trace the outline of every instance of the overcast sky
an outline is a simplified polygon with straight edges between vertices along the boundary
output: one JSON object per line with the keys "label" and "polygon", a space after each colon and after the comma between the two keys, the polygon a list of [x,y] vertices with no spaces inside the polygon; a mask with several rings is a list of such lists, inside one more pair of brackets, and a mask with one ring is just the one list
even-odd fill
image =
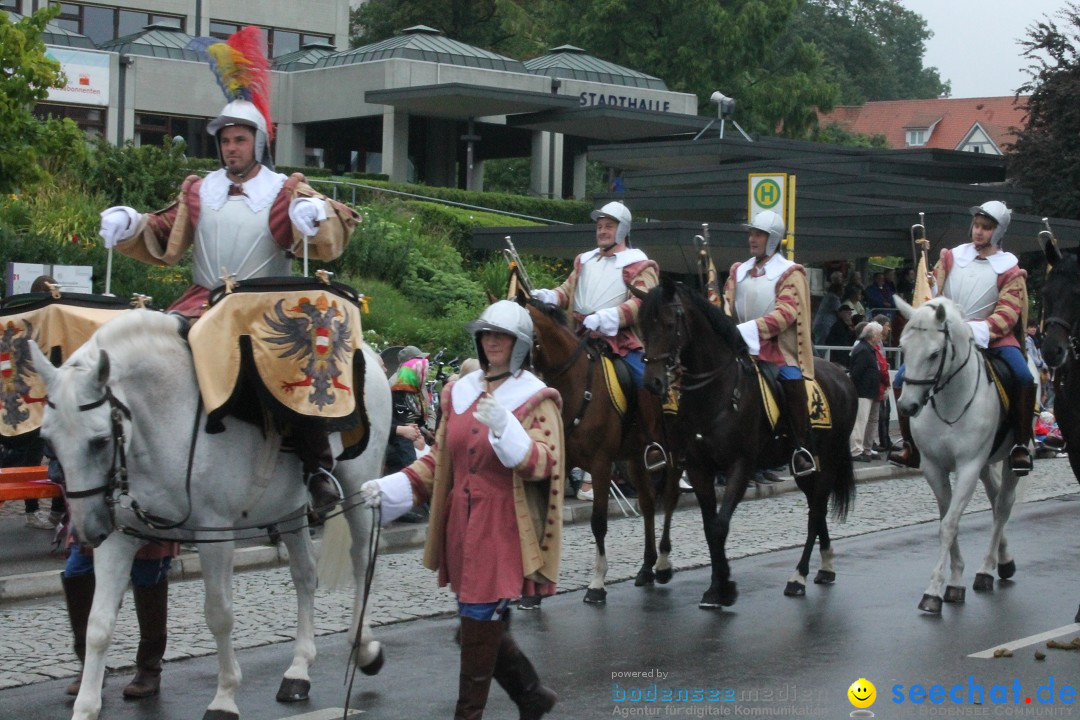
{"label": "overcast sky", "polygon": [[1053,15],[1066,4],[1065,0],[900,0],[903,5],[921,15],[934,35],[927,43],[923,66],[937,67],[943,80],[952,81],[952,97],[1006,96],[1014,94],[1015,90],[1028,79],[1022,70],[1027,64],[1021,56],[1017,40],[1025,36],[1027,28],[1047,15]]}

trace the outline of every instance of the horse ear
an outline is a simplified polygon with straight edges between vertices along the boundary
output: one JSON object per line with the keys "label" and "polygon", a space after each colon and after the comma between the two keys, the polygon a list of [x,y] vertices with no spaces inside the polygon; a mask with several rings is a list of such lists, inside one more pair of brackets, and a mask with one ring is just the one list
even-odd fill
{"label": "horse ear", "polygon": [[902,298],[895,294],[894,299],[896,307],[905,319],[910,319],[914,312],[914,308]]}
{"label": "horse ear", "polygon": [[1049,238],[1045,241],[1044,248],[1045,255],[1048,265],[1052,267],[1056,265],[1062,258],[1062,256],[1059,249],[1053,240],[1053,238]]}
{"label": "horse ear", "polygon": [[670,298],[675,294],[676,284],[673,278],[669,275],[664,275],[662,274],[660,278],[660,286],[662,289],[665,298]]}
{"label": "horse ear", "polygon": [[489,305],[494,303],[500,300],[497,296],[493,294],[489,291],[486,291],[488,302]]}
{"label": "horse ear", "polygon": [[57,373],[56,369],[41,350],[35,341],[31,339],[28,343],[33,364],[33,369],[45,383],[47,388],[50,387],[55,379]]}
{"label": "horse ear", "polygon": [[523,307],[527,306],[530,299],[530,296],[527,290],[519,283],[516,288],[516,291],[514,299],[517,303]]}
{"label": "horse ear", "polygon": [[648,291],[646,291],[632,285],[628,286],[629,290],[633,296],[639,299],[644,301],[648,295]]}
{"label": "horse ear", "polygon": [[946,320],[947,315],[947,311],[944,303],[942,303],[937,305],[935,312],[935,318],[939,324],[944,324]]}
{"label": "horse ear", "polygon": [[97,367],[96,379],[99,386],[103,387],[108,383],[110,372],[110,362],[107,352],[102,348],[99,352],[99,357]]}

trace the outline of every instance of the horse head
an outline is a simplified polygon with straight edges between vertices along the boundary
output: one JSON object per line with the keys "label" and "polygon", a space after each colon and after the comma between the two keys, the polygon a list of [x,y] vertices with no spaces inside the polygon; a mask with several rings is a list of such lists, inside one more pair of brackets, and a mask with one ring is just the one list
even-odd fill
{"label": "horse head", "polygon": [[1051,269],[1043,288],[1042,298],[1044,325],[1044,336],[1042,344],[1042,354],[1047,365],[1052,368],[1058,368],[1065,364],[1071,349],[1075,357],[1080,353],[1080,338],[1077,334],[1080,329],[1080,268],[1076,254],[1063,255],[1052,241],[1048,240],[1045,246],[1045,255]]}
{"label": "horse head", "polygon": [[516,300],[526,308],[533,322],[533,342],[531,357],[533,366],[549,383],[565,372],[581,353],[579,348],[584,348],[585,338],[578,338],[570,327],[569,320],[565,312],[556,306],[533,299],[527,299],[519,296]]}
{"label": "horse head", "polygon": [[944,297],[934,298],[916,309],[897,296],[896,304],[902,315],[908,319],[900,340],[906,366],[903,388],[898,404],[899,411],[914,417],[952,378],[966,363],[974,350],[974,337],[971,329],[963,319],[956,303]]}
{"label": "horse head", "polygon": [[635,295],[643,300],[638,318],[642,341],[645,346],[645,367],[643,386],[653,394],[665,396],[681,368],[681,353],[689,339],[685,319],[685,308],[679,296],[677,284],[667,276],[661,276],[660,284],[647,293],[632,289]]}
{"label": "horse head", "polygon": [[47,385],[48,401],[40,431],[42,437],[49,445],[52,455],[64,470],[65,493],[73,535],[77,541],[97,546],[113,531],[113,524],[108,505],[115,476],[114,459],[127,434],[124,425],[131,419],[113,408],[125,406],[112,394],[109,384],[111,368],[109,356],[104,349],[96,349],[92,352],[77,352],[60,369],[54,368],[35,343],[31,342],[31,350],[35,369]]}

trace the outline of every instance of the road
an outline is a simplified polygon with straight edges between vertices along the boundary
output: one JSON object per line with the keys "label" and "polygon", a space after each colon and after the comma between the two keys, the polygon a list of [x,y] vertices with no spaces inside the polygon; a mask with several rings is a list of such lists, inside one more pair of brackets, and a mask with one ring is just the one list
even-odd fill
{"label": "road", "polygon": [[[639,589],[626,582],[611,584],[606,607],[587,606],[580,602],[593,560],[587,525],[567,527],[563,592],[534,613],[515,612],[514,634],[561,698],[550,718],[679,716],[844,717],[854,710],[846,689],[861,677],[876,685],[875,717],[1080,715],[1067,701],[1080,683],[1080,651],[1044,650],[1045,660],[1034,658],[1044,633],[1068,641],[1080,634],[1073,622],[1080,596],[1076,573],[1080,489],[1063,460],[1040,461],[1010,524],[1009,540],[1019,568],[1013,582],[1000,581],[992,594],[969,593],[964,606],[946,606],[940,618],[916,610],[937,552],[936,512],[929,490],[918,476],[861,484],[853,516],[835,527],[838,581],[834,586],[810,586],[805,599],[784,598],[782,588],[796,561],[806,516],[802,497],[794,493],[742,505],[735,516],[730,545],[740,602],[724,611],[702,611],[695,606],[708,579],[697,513],[679,512],[674,521],[676,576],[670,585]],[[387,664],[378,678],[358,676],[349,705],[366,718],[450,717],[456,692],[457,649],[453,644],[452,599],[419,564],[418,550],[381,557],[372,601],[380,639],[386,643]],[[343,716],[347,592],[319,592],[319,651],[309,703],[279,706],[272,698],[288,659],[292,603],[286,571],[278,569],[237,575],[237,641],[245,679],[238,698],[244,718],[311,720]],[[18,604],[0,611],[4,629],[0,650],[0,718],[62,718],[70,714],[70,699],[61,693],[76,668],[59,599]],[[170,643],[161,697],[135,703],[120,700],[126,674],[108,679],[102,718],[198,718],[213,695],[216,667],[211,638],[200,622],[201,586],[181,582],[172,589]],[[637,570],[640,530],[636,521],[612,521],[610,579],[629,579]],[[969,588],[990,532],[985,497],[976,497],[960,528]],[[134,642],[125,636],[110,653],[111,667],[130,665]],[[506,697],[495,688],[487,717],[516,717]],[[972,657],[1013,646],[1011,658]],[[135,628],[126,602],[118,628]],[[650,701],[654,693],[672,692],[672,700]],[[982,690],[982,705],[967,703]],[[676,699],[681,687],[690,699]]]}

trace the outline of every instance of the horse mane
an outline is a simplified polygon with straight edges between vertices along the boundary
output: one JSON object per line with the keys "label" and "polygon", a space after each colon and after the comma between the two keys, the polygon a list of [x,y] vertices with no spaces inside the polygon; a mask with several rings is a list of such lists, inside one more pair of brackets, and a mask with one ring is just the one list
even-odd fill
{"label": "horse mane", "polygon": [[1062,252],[1060,260],[1057,261],[1052,268],[1051,277],[1059,277],[1067,279],[1072,284],[1080,284],[1080,260],[1078,260],[1078,255],[1072,252]]}
{"label": "horse mane", "polygon": [[[735,351],[739,352],[747,350],[746,344],[732,319],[719,307],[714,305],[703,295],[692,291],[680,281],[673,284],[674,291],[684,302],[694,308],[704,316],[709,326],[722,342]],[[642,312],[656,313],[661,305],[663,292],[649,292],[645,299],[642,308]]]}
{"label": "horse mane", "polygon": [[178,350],[187,350],[186,340],[181,334],[182,321],[178,316],[145,309],[136,309],[118,316],[100,327],[87,342],[71,355],[68,364],[74,366],[93,366],[97,361],[99,351],[103,349],[108,352],[113,365],[118,369],[152,356],[164,356]]}
{"label": "horse mane", "polygon": [[532,306],[561,326],[569,328],[569,320],[565,312],[559,306],[542,302],[532,297],[528,302]]}

